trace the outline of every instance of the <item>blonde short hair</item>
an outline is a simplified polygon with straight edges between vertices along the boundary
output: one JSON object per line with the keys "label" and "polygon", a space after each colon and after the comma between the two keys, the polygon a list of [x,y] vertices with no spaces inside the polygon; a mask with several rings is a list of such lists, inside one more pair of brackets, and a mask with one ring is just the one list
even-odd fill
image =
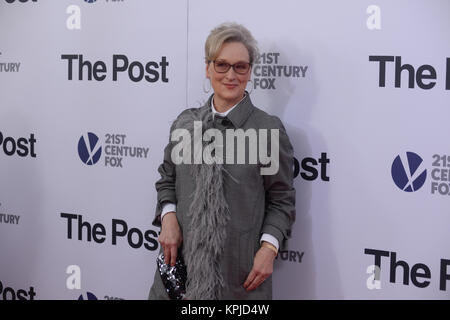
{"label": "blonde short hair", "polygon": [[205,45],[205,59],[206,63],[214,60],[217,56],[221,48],[224,43],[233,42],[239,42],[243,44],[247,49],[249,54],[250,64],[251,64],[257,59],[258,53],[257,41],[254,38],[248,29],[242,25],[235,23],[231,23],[228,22],[221,24],[212,30],[206,40]]}

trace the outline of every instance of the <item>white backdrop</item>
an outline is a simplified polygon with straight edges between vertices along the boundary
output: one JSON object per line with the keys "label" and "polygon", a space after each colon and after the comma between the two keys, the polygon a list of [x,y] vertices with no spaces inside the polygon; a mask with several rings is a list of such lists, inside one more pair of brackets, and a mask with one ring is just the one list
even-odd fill
{"label": "white backdrop", "polygon": [[[186,0],[175,3],[164,1],[0,0],[0,256],[0,299],[146,299],[156,265],[158,228],[152,226],[156,197],[154,185],[172,120],[185,108],[199,106],[208,98],[202,89],[205,73],[203,45],[210,30],[223,21],[235,21],[248,27],[259,42],[261,57],[253,69],[251,98],[258,107],[282,118],[292,141],[298,166],[296,170],[297,217],[287,251],[279,252],[274,271],[274,299],[448,299],[450,288],[449,213],[450,150],[448,146],[450,106],[450,3],[446,0],[422,1],[277,1],[227,1]],[[84,156],[83,147],[89,145],[99,151],[90,162]],[[119,149],[127,154],[117,155]]]}

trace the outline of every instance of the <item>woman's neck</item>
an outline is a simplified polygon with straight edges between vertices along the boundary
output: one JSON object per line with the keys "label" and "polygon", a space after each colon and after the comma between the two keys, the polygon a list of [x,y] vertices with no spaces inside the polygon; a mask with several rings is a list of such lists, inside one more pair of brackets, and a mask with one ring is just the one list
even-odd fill
{"label": "woman's neck", "polygon": [[241,98],[237,100],[229,101],[223,100],[219,98],[215,95],[213,97],[213,105],[216,111],[220,113],[223,113],[227,111],[237,104],[245,97],[245,92],[244,94]]}

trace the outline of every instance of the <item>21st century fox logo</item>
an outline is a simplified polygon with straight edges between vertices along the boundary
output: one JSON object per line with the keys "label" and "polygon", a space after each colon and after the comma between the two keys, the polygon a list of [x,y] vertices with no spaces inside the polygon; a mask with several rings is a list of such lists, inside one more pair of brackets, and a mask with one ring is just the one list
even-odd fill
{"label": "21st century fox logo", "polygon": [[398,188],[406,192],[415,192],[422,188],[426,181],[428,173],[431,179],[431,194],[436,195],[450,195],[450,156],[443,154],[434,154],[432,157],[431,169],[426,168],[426,165],[422,157],[415,153],[410,151],[398,155],[394,160],[391,167],[391,174],[394,182]]}
{"label": "21st century fox logo", "polygon": [[78,141],[78,153],[79,157],[83,163],[89,166],[97,164],[104,153],[103,161],[104,165],[108,167],[123,168],[125,158],[132,158],[145,159],[148,157],[149,149],[148,147],[143,147],[131,146],[126,144],[127,138],[127,134],[106,134],[103,143],[95,133],[91,132],[87,132],[80,137]]}

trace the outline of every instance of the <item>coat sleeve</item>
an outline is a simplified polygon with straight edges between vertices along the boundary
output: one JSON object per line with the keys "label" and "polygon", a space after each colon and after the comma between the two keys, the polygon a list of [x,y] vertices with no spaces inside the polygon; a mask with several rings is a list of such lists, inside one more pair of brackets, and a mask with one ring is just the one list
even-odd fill
{"label": "coat sleeve", "polygon": [[[163,163],[158,167],[158,171],[161,177],[155,184],[155,186],[157,193],[157,200],[155,214],[152,224],[159,227],[161,226],[161,215],[163,207],[165,203],[170,203],[177,204],[175,182],[176,184],[176,167],[171,158],[171,154],[173,145],[169,138],[169,142],[164,150]],[[173,124],[170,131],[171,133],[173,129]]]}
{"label": "coat sleeve", "polygon": [[293,148],[285,129],[281,121],[278,117],[273,117],[277,124],[276,126],[279,130],[279,169],[274,175],[263,175],[265,194],[265,217],[261,233],[267,233],[273,236],[278,240],[281,250],[285,249],[286,245],[286,241],[291,235],[291,228],[296,216],[295,203],[296,192],[293,185],[294,165],[294,159]]}

